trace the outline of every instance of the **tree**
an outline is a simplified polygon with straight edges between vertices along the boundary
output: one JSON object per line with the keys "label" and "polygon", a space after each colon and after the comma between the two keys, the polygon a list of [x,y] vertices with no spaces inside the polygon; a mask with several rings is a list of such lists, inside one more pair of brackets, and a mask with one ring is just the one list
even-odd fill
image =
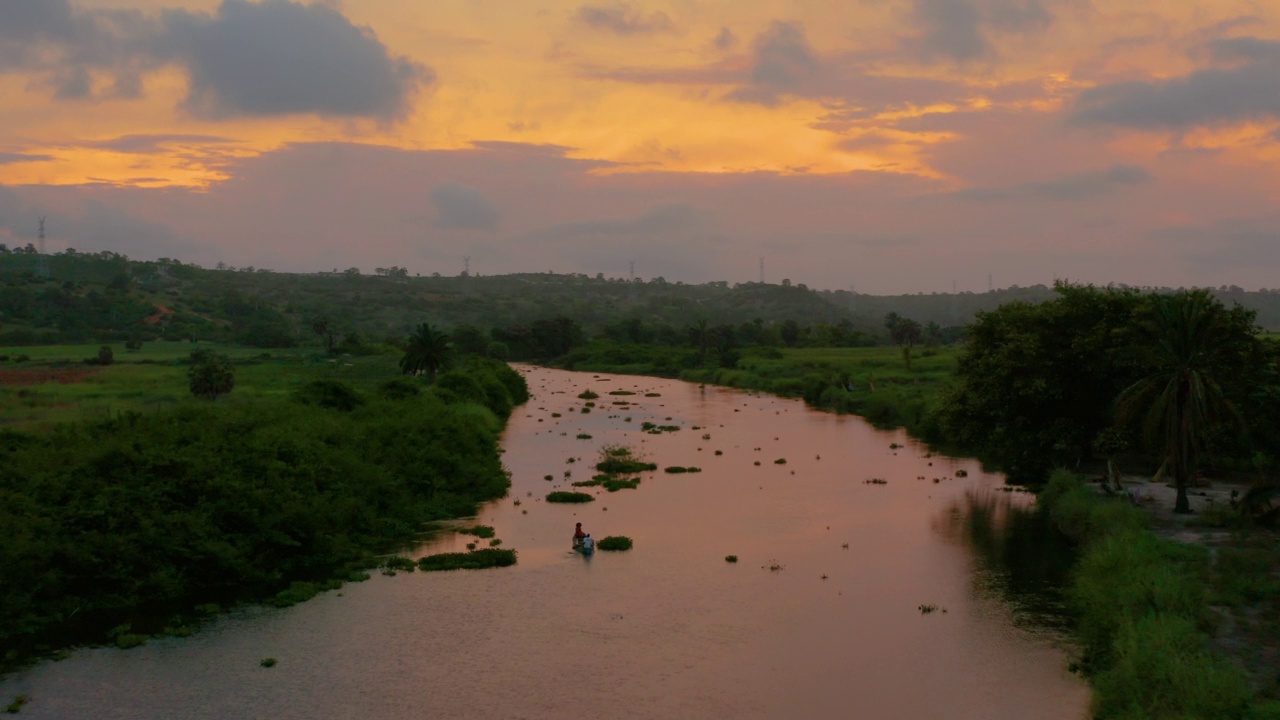
{"label": "tree", "polygon": [[911,352],[914,344],[919,342],[923,335],[922,328],[917,321],[898,316],[896,312],[891,312],[886,315],[885,324],[894,343],[900,346],[907,370],[910,370],[911,362]]}
{"label": "tree", "polygon": [[191,353],[188,360],[190,366],[188,370],[189,388],[192,394],[200,398],[213,401],[220,395],[230,393],[234,386],[234,375],[232,363],[228,357],[207,349],[201,349]]}
{"label": "tree", "polygon": [[327,354],[333,354],[335,344],[334,331],[331,324],[327,318],[318,318],[312,322],[311,328],[313,332],[321,338]]}
{"label": "tree", "polygon": [[429,381],[434,382],[439,371],[448,364],[452,350],[449,335],[431,328],[429,324],[424,322],[408,337],[405,353],[400,362],[402,373],[415,375],[425,373]]}
{"label": "tree", "polygon": [[1233,323],[1228,310],[1205,290],[1192,290],[1169,295],[1153,295],[1141,321],[1138,334],[1148,363],[1148,373],[1126,388],[1118,397],[1117,404],[1122,418],[1138,411],[1143,411],[1148,437],[1155,441],[1173,476],[1177,492],[1174,512],[1191,513],[1187,493],[1207,431],[1212,424],[1222,421],[1238,426],[1243,424],[1223,385],[1230,375],[1243,339],[1251,339],[1251,328],[1240,328],[1238,321]]}
{"label": "tree", "polygon": [[714,337],[712,329],[706,319],[702,319],[688,328],[687,331],[691,344],[698,349],[698,364],[701,368],[705,363],[706,354],[714,341]]}

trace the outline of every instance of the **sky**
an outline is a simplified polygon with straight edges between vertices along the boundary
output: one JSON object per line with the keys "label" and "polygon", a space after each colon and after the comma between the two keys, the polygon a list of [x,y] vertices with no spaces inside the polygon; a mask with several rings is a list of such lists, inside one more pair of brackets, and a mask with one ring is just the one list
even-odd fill
{"label": "sky", "polygon": [[968,290],[1069,281],[1133,285],[1280,287],[1280,4],[1272,0],[689,0],[611,2],[528,0],[0,0],[0,243],[33,243],[44,215],[50,253],[67,249],[301,272],[401,266],[413,273],[482,274],[547,271],[641,277],[701,283],[767,280],[876,294]]}

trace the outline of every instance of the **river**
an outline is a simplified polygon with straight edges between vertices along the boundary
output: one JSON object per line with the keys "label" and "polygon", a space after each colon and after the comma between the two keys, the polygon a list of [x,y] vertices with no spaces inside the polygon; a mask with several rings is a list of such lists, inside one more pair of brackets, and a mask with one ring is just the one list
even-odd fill
{"label": "river", "polygon": [[[519,564],[506,569],[379,575],[287,609],[243,608],[215,620],[193,637],[155,640],[135,650],[81,649],[62,662],[46,661],[0,682],[0,700],[27,694],[21,717],[147,720],[341,718],[801,718],[1078,720],[1087,716],[1088,687],[1066,670],[1071,656],[1060,633],[1041,621],[1035,602],[1023,602],[966,527],[976,506],[991,523],[1028,504],[1027,496],[1002,491],[1002,477],[983,472],[976,461],[935,456],[900,432],[875,430],[859,418],[811,411],[798,401],[676,381],[522,367],[535,397],[513,415],[502,444],[513,484],[509,497],[484,506],[477,521],[496,527],[502,546],[519,550]],[[597,501],[578,506],[542,502],[546,492],[589,478],[602,445],[626,444],[660,465],[698,466],[699,474],[645,473],[639,488],[612,493],[590,487]],[[568,550],[575,521],[594,536],[630,535],[634,550],[583,557]],[[445,531],[411,554],[459,550],[474,538]],[[645,420],[682,429],[655,435],[639,430]],[[577,395],[588,388],[600,395],[588,414]],[[267,656],[279,659],[275,668],[258,666]]]}

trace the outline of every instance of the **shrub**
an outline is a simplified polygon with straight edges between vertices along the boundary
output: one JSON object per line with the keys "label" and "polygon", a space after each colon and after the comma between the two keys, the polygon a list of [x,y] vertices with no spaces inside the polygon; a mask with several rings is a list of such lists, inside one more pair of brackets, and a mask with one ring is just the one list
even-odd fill
{"label": "shrub", "polygon": [[584,503],[594,501],[595,497],[587,493],[577,492],[555,491],[548,494],[545,498],[547,502],[554,503]]}
{"label": "shrub", "polygon": [[621,551],[630,550],[633,546],[633,542],[631,538],[626,536],[607,536],[599,541],[598,548],[603,551]]}
{"label": "shrub", "polygon": [[508,549],[487,548],[464,553],[442,553],[430,555],[419,559],[418,568],[423,571],[444,571],[460,569],[482,569],[496,567],[506,567],[516,564],[516,551]]}
{"label": "shrub", "polygon": [[724,560],[728,563],[738,563],[738,556],[734,555],[727,555]]}
{"label": "shrub", "polygon": [[308,383],[295,391],[294,398],[301,403],[346,412],[351,412],[365,403],[365,398],[349,384],[335,380],[318,380]]}
{"label": "shrub", "polygon": [[483,525],[476,525],[468,527],[457,529],[457,533],[472,535],[482,538],[490,538],[495,537],[496,533],[494,527]]}

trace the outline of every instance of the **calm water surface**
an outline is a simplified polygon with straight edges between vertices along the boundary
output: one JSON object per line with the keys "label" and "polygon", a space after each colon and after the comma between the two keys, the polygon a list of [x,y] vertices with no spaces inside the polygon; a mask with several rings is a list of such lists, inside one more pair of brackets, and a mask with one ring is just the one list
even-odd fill
{"label": "calm water surface", "polygon": [[[250,608],[219,619],[193,638],[157,640],[134,650],[81,649],[66,661],[44,663],[0,682],[0,698],[30,695],[21,717],[125,719],[330,718],[844,718],[1076,720],[1087,716],[1088,689],[1065,669],[1070,659],[1057,632],[1045,627],[1023,588],[1011,592],[993,558],[1008,551],[993,534],[1026,498],[1001,492],[1002,478],[983,473],[975,461],[935,457],[900,432],[876,431],[857,418],[814,412],[795,401],[673,381],[523,368],[535,398],[515,412],[504,439],[504,461],[514,475],[511,495],[484,508],[478,521],[495,526],[504,546],[519,550],[519,565],[499,570],[379,576],[285,610]],[[543,503],[546,492],[589,477],[600,447],[607,443],[626,443],[660,465],[699,465],[702,474],[646,473],[639,489],[598,493],[597,501],[576,507]],[[618,533],[635,539],[634,550],[584,558],[567,550],[575,521],[597,538]],[[444,533],[414,553],[462,550],[469,537]],[[643,421],[682,426],[679,432],[649,435],[638,429]],[[601,395],[590,415],[576,394],[590,387]],[[275,668],[258,667],[265,656],[280,659]]]}

